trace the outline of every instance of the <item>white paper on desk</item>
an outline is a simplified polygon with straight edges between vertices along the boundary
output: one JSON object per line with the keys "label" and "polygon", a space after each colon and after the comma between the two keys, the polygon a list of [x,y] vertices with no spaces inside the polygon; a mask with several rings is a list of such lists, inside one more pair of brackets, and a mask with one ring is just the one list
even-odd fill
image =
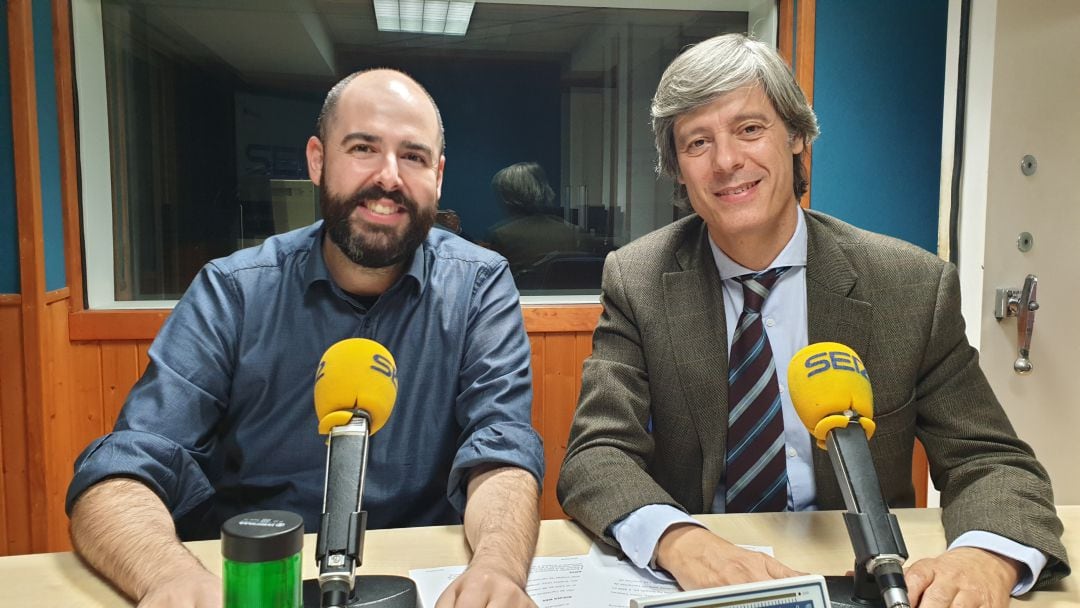
{"label": "white paper on desk", "polygon": [[[587,555],[559,557],[538,557],[533,559],[526,590],[540,608],[626,608],[630,599],[671,593],[679,590],[674,582],[662,574],[655,575],[619,558],[614,550],[594,543]],[[465,565],[410,570],[409,576],[416,582],[422,608],[433,608],[439,596],[464,571]],[[772,547],[740,545],[744,548],[772,555]]]}
{"label": "white paper on desk", "polygon": [[409,570],[409,577],[416,583],[421,607],[426,608],[432,608],[443,590],[465,570],[465,565]]}
{"label": "white paper on desk", "polygon": [[[673,579],[664,573],[640,569],[628,561],[619,558],[618,554],[612,548],[594,543],[585,557],[587,584],[580,585],[573,599],[573,608],[625,608],[631,599],[663,595],[680,591]],[[739,545],[746,549],[772,555],[772,547]]]}
{"label": "white paper on desk", "polygon": [[[531,566],[526,591],[540,608],[571,608],[574,593],[581,579],[585,563],[584,555],[561,557],[535,557]],[[410,570],[409,575],[416,582],[422,608],[433,608],[440,594],[467,568],[463,565],[437,568]]]}
{"label": "white paper on desk", "polygon": [[638,568],[628,561],[620,559],[612,548],[594,543],[585,557],[588,584],[580,585],[574,597],[573,607],[608,608],[624,608],[629,605],[629,599],[667,594],[678,591],[677,585],[668,577],[662,575],[659,577],[652,573]]}

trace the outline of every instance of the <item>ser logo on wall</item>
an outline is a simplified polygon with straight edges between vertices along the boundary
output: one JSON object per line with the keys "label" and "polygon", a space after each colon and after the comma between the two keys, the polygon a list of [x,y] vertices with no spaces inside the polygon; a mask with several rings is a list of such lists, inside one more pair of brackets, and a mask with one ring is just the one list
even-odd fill
{"label": "ser logo on wall", "polygon": [[289,146],[258,144],[248,144],[245,148],[245,163],[244,170],[246,175],[263,176],[282,179],[307,179],[308,175],[304,148]]}

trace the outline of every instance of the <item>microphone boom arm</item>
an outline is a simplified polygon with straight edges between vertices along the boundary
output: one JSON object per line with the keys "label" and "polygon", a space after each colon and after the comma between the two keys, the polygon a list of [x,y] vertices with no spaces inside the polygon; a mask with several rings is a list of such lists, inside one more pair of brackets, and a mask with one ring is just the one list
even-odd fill
{"label": "microphone boom arm", "polygon": [[856,597],[871,601],[881,598],[888,607],[909,606],[902,567],[908,555],[896,516],[890,513],[880,488],[873,466],[849,466],[848,463],[873,463],[864,431],[858,421],[858,414],[850,411],[848,425],[830,430],[826,437],[827,450],[840,486],[848,512],[844,513],[844,520],[855,552],[854,587]]}
{"label": "microphone boom arm", "polygon": [[347,424],[333,427],[330,431],[328,445],[324,504],[317,538],[316,559],[319,565],[319,583],[322,593],[322,607],[346,606],[354,585],[355,568],[361,564],[367,515],[360,507],[366,469],[370,422],[368,414],[361,410],[354,410],[354,415]]}

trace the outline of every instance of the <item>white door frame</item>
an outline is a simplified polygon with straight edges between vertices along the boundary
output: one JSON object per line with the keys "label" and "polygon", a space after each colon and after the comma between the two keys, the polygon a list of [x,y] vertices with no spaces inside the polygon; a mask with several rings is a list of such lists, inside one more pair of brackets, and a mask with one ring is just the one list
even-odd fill
{"label": "white door frame", "polygon": [[[984,266],[991,107],[997,7],[997,0],[972,1],[968,35],[968,51],[965,120],[958,228],[957,264],[967,339],[974,348],[981,348],[981,318],[992,311],[983,307]],[[953,179],[960,34],[961,0],[950,0],[948,12],[940,179],[939,194],[938,254],[945,259],[950,257],[949,230]],[[936,508],[940,503],[940,495],[929,480],[927,506]]]}

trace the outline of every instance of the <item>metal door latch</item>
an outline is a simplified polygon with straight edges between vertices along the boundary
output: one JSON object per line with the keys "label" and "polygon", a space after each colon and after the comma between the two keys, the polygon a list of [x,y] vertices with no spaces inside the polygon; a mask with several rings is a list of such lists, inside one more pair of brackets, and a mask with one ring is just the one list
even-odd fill
{"label": "metal door latch", "polygon": [[1033,368],[1029,356],[1035,318],[1035,312],[1040,308],[1036,298],[1038,278],[1030,273],[1026,278],[1022,289],[1006,288],[1000,288],[996,289],[995,310],[995,318],[999,321],[1008,317],[1017,317],[1018,356],[1013,365],[1014,371],[1018,374],[1023,375],[1031,372]]}

